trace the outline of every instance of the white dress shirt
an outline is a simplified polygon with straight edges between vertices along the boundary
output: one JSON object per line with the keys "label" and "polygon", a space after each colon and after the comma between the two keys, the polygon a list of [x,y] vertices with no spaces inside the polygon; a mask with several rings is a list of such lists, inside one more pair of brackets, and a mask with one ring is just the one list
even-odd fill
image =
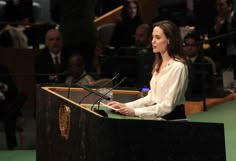
{"label": "white dress shirt", "polygon": [[126,106],[131,108],[135,108],[135,115],[145,119],[157,119],[171,112],[176,107],[174,106],[180,105],[185,103],[185,94],[188,84],[188,70],[187,65],[184,64],[178,61],[171,59],[170,59],[167,65],[160,73],[154,72],[154,73],[150,82],[150,88],[151,88],[146,97],[144,97],[132,102],[126,103]]}
{"label": "white dress shirt", "polygon": [[53,63],[56,64],[56,58],[55,60],[56,56],[58,59],[58,63],[61,64],[61,53],[60,52],[57,54],[53,54],[55,53],[50,52],[50,54],[53,60]]}

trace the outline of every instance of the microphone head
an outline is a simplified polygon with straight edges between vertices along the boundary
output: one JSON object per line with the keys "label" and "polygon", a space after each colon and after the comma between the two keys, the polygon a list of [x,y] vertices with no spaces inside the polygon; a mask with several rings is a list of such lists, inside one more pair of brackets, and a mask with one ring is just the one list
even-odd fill
{"label": "microphone head", "polygon": [[119,73],[115,75],[112,79],[112,81],[118,78],[118,76],[119,78],[121,74]]}
{"label": "microphone head", "polygon": [[121,81],[122,84],[127,78],[128,77],[123,77]]}

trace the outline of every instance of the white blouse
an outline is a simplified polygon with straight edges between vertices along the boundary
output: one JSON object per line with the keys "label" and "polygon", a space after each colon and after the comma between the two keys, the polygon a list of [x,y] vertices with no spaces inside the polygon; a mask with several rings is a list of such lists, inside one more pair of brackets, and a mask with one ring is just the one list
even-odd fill
{"label": "white blouse", "polygon": [[171,59],[170,59],[167,65],[160,73],[154,72],[150,82],[150,90],[148,93],[148,95],[143,98],[130,102],[129,102],[125,104],[126,106],[131,108],[135,108],[135,115],[146,119],[156,119],[169,113],[172,112],[175,107],[175,106],[180,105],[185,103],[185,93],[187,89],[188,83],[188,70],[187,65],[184,64],[178,61]]}

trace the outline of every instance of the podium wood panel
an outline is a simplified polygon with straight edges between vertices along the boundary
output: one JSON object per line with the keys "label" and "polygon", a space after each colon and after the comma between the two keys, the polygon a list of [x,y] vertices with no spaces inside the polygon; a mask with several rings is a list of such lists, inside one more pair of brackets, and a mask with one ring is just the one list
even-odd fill
{"label": "podium wood panel", "polygon": [[[73,161],[155,161],[207,161],[211,160],[218,161],[226,161],[225,153],[224,126],[222,123],[204,123],[192,122],[170,121],[164,121],[144,120],[132,117],[128,118],[122,116],[118,119],[110,117],[106,118],[99,115],[87,108],[78,104],[72,100],[65,97],[60,94],[60,88],[54,87],[42,87],[37,90],[37,154],[37,161],[47,160],[48,161],[64,161],[68,160]],[[59,110],[61,105],[65,105],[71,110],[70,115],[70,125],[68,139],[65,139],[60,132],[59,123]]]}

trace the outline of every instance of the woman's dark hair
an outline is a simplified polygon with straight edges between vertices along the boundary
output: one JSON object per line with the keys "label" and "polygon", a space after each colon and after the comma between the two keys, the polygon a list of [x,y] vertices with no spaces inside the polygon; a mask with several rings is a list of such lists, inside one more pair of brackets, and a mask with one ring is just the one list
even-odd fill
{"label": "woman's dark hair", "polygon": [[[186,57],[183,51],[182,44],[183,44],[182,41],[179,28],[171,21],[167,20],[163,20],[165,21],[160,21],[156,23],[153,24],[153,28],[158,27],[160,27],[163,31],[165,35],[169,40],[169,42],[168,49],[167,49],[170,56],[172,58],[183,63],[186,63]],[[157,53],[156,58],[154,64],[154,69],[155,71],[159,71],[160,66],[162,62],[162,57],[161,59],[160,53]]]}
{"label": "woman's dark hair", "polygon": [[125,1],[123,5],[122,14],[121,12],[122,18],[122,20],[127,21],[125,20],[130,20],[129,14],[128,13],[128,9],[130,4],[133,3],[136,5],[137,9],[137,14],[134,19],[135,21],[140,22],[141,20],[141,18],[139,8],[137,1],[133,0],[129,0],[131,1]]}

